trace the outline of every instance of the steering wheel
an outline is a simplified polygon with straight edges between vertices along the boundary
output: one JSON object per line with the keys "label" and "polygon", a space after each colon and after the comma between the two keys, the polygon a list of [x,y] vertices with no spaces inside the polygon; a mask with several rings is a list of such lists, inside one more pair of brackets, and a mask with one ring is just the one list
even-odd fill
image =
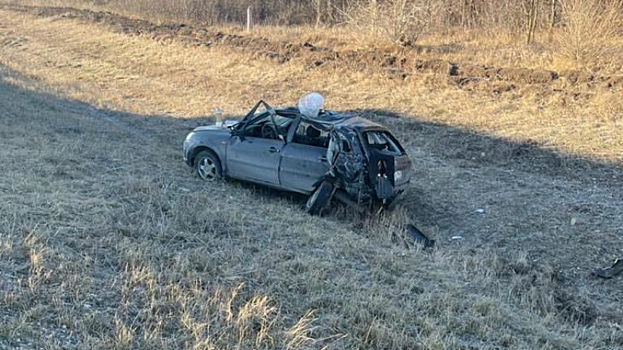
{"label": "steering wheel", "polygon": [[261,130],[261,134],[262,138],[272,139],[276,139],[278,138],[278,134],[276,129],[273,125],[269,123],[265,123],[262,127]]}

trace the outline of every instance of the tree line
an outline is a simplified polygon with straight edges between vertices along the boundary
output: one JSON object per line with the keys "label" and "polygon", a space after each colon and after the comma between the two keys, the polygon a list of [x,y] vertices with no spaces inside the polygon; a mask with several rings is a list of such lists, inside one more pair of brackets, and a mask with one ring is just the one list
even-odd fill
{"label": "tree line", "polygon": [[[415,43],[421,34],[451,32],[461,29],[483,33],[497,33],[501,31],[513,34],[530,45],[539,35],[547,34],[549,39],[558,44],[559,51],[576,60],[588,60],[600,56],[606,56],[612,52],[610,48],[622,39],[623,31],[623,0],[46,0],[45,4],[90,6],[135,14],[146,19],[161,19],[179,21],[196,22],[208,25],[231,23],[245,24],[247,8],[251,6],[254,10],[254,19],[257,24],[284,25],[310,25],[322,27],[351,26],[362,32],[372,33],[405,45]],[[41,3],[37,0],[11,0],[15,3]]]}

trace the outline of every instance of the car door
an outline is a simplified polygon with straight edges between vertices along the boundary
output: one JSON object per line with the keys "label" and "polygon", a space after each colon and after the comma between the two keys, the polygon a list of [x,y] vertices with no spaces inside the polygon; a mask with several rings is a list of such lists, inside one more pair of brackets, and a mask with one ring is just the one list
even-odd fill
{"label": "car door", "polygon": [[[287,189],[299,192],[309,193],[313,191],[315,186],[324,176],[328,172],[329,166],[326,158],[327,148],[320,146],[305,136],[305,131],[309,124],[302,122],[297,127],[300,131],[295,132],[293,139],[283,147],[280,174],[281,186]],[[325,137],[328,135],[323,135],[319,137]]]}
{"label": "car door", "polygon": [[277,186],[280,184],[279,177],[279,170],[281,158],[281,153],[285,143],[281,140],[268,139],[256,137],[246,137],[242,138],[235,136],[230,139],[227,152],[227,168],[228,175],[235,178]]}
{"label": "car door", "polygon": [[329,167],[326,158],[327,149],[319,147],[294,143],[289,143],[284,148],[282,156],[281,170],[280,174],[282,187],[295,191],[307,193],[314,191],[314,185],[318,183],[328,171]]}
{"label": "car door", "polygon": [[[293,119],[280,116],[270,112],[264,111],[255,116],[251,117],[242,130],[230,138],[227,149],[227,174],[231,177],[278,187],[280,185],[279,172],[282,151],[285,144],[285,134]],[[262,134],[266,129],[275,131],[266,135]]]}

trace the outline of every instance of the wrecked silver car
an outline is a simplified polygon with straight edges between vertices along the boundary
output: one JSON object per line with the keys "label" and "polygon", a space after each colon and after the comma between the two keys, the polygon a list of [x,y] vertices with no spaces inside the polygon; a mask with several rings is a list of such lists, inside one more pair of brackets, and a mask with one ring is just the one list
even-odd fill
{"label": "wrecked silver car", "polygon": [[206,180],[213,180],[223,177],[233,178],[268,186],[278,189],[302,193],[310,196],[306,204],[307,212],[318,214],[335,198],[361,211],[378,204],[391,209],[405,190],[410,180],[412,164],[404,149],[387,128],[362,118],[319,109],[314,113],[302,113],[300,108],[275,109],[260,100],[240,122],[221,125],[198,127],[187,136],[183,148],[185,162],[194,169],[199,177]]}

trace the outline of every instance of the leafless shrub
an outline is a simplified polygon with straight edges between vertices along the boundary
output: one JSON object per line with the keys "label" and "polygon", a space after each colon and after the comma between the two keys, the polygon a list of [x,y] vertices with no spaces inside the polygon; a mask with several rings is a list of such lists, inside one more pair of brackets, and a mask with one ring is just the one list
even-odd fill
{"label": "leafless shrub", "polygon": [[366,2],[359,1],[350,4],[348,8],[342,12],[347,23],[366,30],[376,35],[382,35],[397,43],[409,45],[415,43],[419,37],[427,27],[430,22],[433,5],[433,1],[425,0],[369,0]]}
{"label": "leafless shrub", "polygon": [[558,45],[558,50],[561,55],[572,60],[579,66],[588,66],[602,61],[612,55],[623,32],[623,2],[616,0],[561,0],[563,16],[562,26],[556,35],[556,41]]}

